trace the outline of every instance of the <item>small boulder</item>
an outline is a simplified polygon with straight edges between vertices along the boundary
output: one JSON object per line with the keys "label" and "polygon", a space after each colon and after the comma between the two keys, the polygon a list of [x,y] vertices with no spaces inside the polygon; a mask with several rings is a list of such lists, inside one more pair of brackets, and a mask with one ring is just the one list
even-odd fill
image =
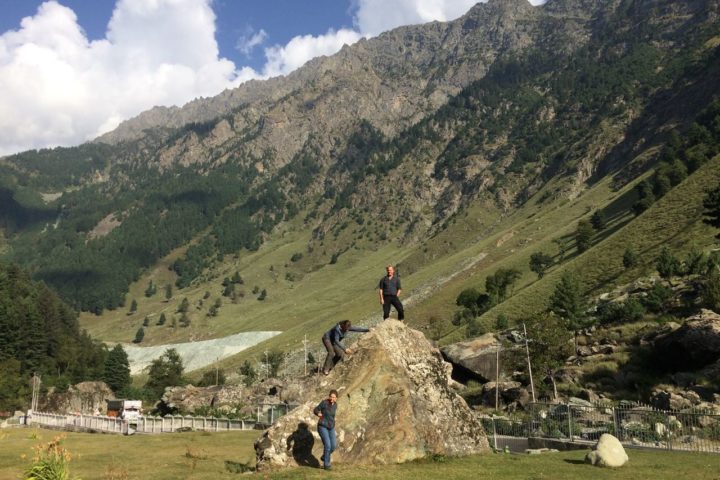
{"label": "small boulder", "polygon": [[622,445],[618,439],[612,435],[605,433],[599,439],[593,451],[589,452],[585,458],[586,463],[589,463],[595,466],[608,467],[620,467],[626,464],[629,459]]}

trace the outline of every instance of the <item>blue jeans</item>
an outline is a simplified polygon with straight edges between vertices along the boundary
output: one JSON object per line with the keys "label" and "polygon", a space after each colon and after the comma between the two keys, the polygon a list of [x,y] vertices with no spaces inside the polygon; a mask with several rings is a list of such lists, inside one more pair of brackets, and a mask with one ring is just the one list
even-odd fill
{"label": "blue jeans", "polygon": [[318,432],[320,436],[323,443],[323,455],[322,459],[324,467],[330,467],[330,459],[331,453],[335,451],[337,445],[336,440],[336,434],[335,429],[329,429],[326,427],[318,424]]}

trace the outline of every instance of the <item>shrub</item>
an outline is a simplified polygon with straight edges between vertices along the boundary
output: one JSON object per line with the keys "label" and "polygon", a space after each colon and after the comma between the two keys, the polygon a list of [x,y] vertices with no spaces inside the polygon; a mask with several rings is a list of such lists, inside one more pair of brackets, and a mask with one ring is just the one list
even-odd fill
{"label": "shrub", "polygon": [[66,436],[62,435],[55,438],[46,445],[40,445],[36,447],[36,453],[33,459],[33,463],[26,471],[23,478],[27,480],[66,480],[70,479],[69,466],[71,459],[71,454],[60,444]]}
{"label": "shrub", "polygon": [[669,288],[657,282],[647,293],[642,302],[649,311],[656,313],[661,313],[667,311],[667,304],[672,297],[673,291]]}

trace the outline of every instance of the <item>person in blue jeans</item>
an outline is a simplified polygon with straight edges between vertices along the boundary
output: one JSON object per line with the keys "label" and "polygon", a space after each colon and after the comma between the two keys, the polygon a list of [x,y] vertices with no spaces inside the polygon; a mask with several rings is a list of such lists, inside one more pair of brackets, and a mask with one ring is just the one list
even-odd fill
{"label": "person in blue jeans", "polygon": [[331,464],[330,458],[337,445],[335,427],[335,418],[337,407],[337,401],[338,393],[336,389],[330,390],[328,398],[323,400],[312,412],[319,417],[318,426],[318,432],[321,438],[323,445],[323,455],[321,458],[324,470],[331,470]]}

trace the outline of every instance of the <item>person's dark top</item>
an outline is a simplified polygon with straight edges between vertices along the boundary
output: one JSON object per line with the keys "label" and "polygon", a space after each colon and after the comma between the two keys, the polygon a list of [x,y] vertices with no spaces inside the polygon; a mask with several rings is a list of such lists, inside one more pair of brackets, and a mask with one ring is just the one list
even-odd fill
{"label": "person's dark top", "polygon": [[382,289],[383,295],[396,295],[401,288],[400,278],[396,274],[391,278],[386,275],[380,279],[378,288]]}
{"label": "person's dark top", "polygon": [[337,407],[337,403],[332,404],[325,398],[313,411],[315,414],[322,413],[322,416],[319,420],[318,425],[323,426],[329,429],[335,428],[335,418]]}
{"label": "person's dark top", "polygon": [[346,347],[341,343],[344,338],[348,332],[362,332],[364,333],[369,332],[369,328],[351,326],[347,331],[343,332],[339,322],[332,328],[323,335],[323,338],[328,338],[332,344],[338,346],[342,351],[346,351]]}

